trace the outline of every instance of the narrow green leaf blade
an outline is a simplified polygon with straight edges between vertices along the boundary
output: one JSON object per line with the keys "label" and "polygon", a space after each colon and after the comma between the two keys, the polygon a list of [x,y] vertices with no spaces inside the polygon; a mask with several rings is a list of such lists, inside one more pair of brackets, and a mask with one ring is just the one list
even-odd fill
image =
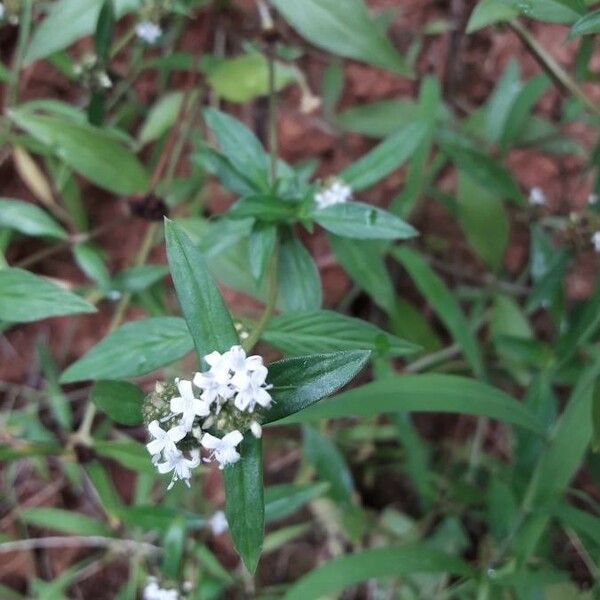
{"label": "narrow green leaf blade", "polygon": [[264,535],[264,499],[262,453],[262,440],[255,438],[249,431],[242,441],[239,447],[241,458],[238,462],[225,468],[223,473],[226,501],[225,511],[232,539],[236,549],[240,555],[246,567],[251,574],[255,572],[261,552]]}
{"label": "narrow green leaf blade", "polygon": [[148,373],[177,360],[192,351],[194,347],[189,331],[183,319],[174,317],[155,317],[125,324],[106,337],[81,358],[70,366],[62,375],[61,382],[66,383],[91,379],[117,379],[134,377]]}
{"label": "narrow green leaf blade", "polygon": [[389,212],[374,206],[358,202],[349,202],[332,205],[324,208],[314,210],[311,215],[314,220],[325,229],[336,235],[357,239],[375,239],[390,240],[407,239],[417,236],[419,232],[403,220]]}
{"label": "narrow green leaf blade", "polygon": [[133,384],[123,381],[100,380],[92,388],[90,396],[93,403],[110,417],[114,421],[120,424],[130,426],[140,425],[143,421],[142,408],[144,394],[140,388]]}
{"label": "narrow green leaf blade", "polygon": [[393,256],[406,268],[418,289],[434,309],[461,348],[474,373],[478,376],[483,376],[484,368],[477,340],[470,330],[469,324],[457,301],[443,282],[419,254],[407,248],[397,248],[392,251]]}
{"label": "narrow green leaf blade", "polygon": [[329,400],[307,409],[283,420],[281,424],[303,423],[325,418],[336,418],[352,416],[368,417],[386,413],[409,412],[442,412],[477,415],[499,420],[524,427],[536,432],[543,433],[543,427],[531,412],[520,403],[496,388],[472,379],[453,375],[431,374],[392,377],[376,381],[340,394]]}
{"label": "narrow green leaf blade", "polygon": [[392,134],[367,154],[340,173],[340,178],[356,191],[360,191],[369,187],[393,172],[412,156],[417,149],[427,133],[427,124],[418,122],[411,124],[397,132]]}
{"label": "narrow green leaf blade", "polygon": [[39,508],[26,508],[20,514],[19,518],[27,524],[75,535],[112,537],[112,532],[107,526],[89,516],[74,512],[55,508]]}
{"label": "narrow green leaf blade", "polygon": [[7,268],[0,271],[0,321],[13,322],[31,322],[51,317],[95,312],[96,310],[92,305],[73,293],[63,289],[34,274],[18,268]]}
{"label": "narrow green leaf blade", "polygon": [[364,366],[370,355],[370,351],[351,351],[312,355],[280,360],[269,365],[269,371],[268,382],[273,385],[271,395],[274,401],[273,406],[266,414],[263,423],[272,423],[308,407],[336,391],[351,380]]}
{"label": "narrow green leaf blade", "polygon": [[226,307],[218,289],[208,270],[203,256],[179,225],[169,220],[165,220],[165,234],[168,260],[180,305],[195,345],[199,359],[213,351],[225,352],[239,342],[230,314]]}
{"label": "narrow green leaf blade", "polygon": [[264,341],[280,349],[287,355],[295,355],[363,349],[382,352],[394,356],[405,356],[419,351],[419,346],[401,339],[363,320],[349,317],[334,311],[318,310],[316,311],[297,312],[280,315],[272,319],[262,337]]}
{"label": "narrow green leaf blade", "polygon": [[307,40],[319,47],[344,57],[351,58],[390,70],[401,75],[410,75],[410,68],[369,14],[363,0],[346,0],[342,3],[335,0],[304,0],[300,3],[286,0],[274,0],[273,3],[289,23]]}
{"label": "narrow green leaf blade", "polygon": [[449,573],[457,575],[468,576],[473,574],[472,569],[462,560],[425,544],[411,544],[399,547],[388,547],[367,550],[332,560],[301,578],[284,596],[284,600],[316,600],[336,593],[351,585],[371,579],[387,577],[397,577],[422,573]]}
{"label": "narrow green leaf blade", "polygon": [[66,231],[49,215],[45,211],[31,203],[12,199],[0,198],[0,226],[18,231],[24,234],[32,236],[46,236],[64,240],[68,237]]}

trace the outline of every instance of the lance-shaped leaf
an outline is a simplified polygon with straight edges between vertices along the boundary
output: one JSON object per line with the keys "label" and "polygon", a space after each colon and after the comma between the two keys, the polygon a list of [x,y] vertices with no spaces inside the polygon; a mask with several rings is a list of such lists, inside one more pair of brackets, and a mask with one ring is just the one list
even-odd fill
{"label": "lance-shaped leaf", "polygon": [[200,358],[214,351],[225,352],[238,343],[238,337],[231,318],[218,289],[207,268],[204,257],[181,228],[174,222],[165,220],[165,234],[168,260],[180,305]]}
{"label": "lance-shaped leaf", "polygon": [[391,547],[371,549],[338,558],[331,561],[307,574],[291,587],[283,600],[314,600],[332,595],[351,585],[374,578],[391,577],[421,573],[449,573],[466,576],[472,575],[472,568],[459,558],[443,552],[427,544],[411,544],[398,547]]}
{"label": "lance-shaped leaf", "polygon": [[176,361],[193,350],[193,343],[184,320],[176,317],[156,317],[128,323],[108,335],[79,360],[74,363],[62,374],[61,381],[63,383],[92,379],[114,379],[134,377],[145,374]]}
{"label": "lance-shaped leaf", "polygon": [[421,122],[416,122],[391,135],[363,157],[340,173],[340,178],[347,183],[356,191],[366,189],[390,174],[401,166],[404,162],[410,158],[417,149],[427,133],[427,125]]}
{"label": "lance-shaped leaf", "polygon": [[395,356],[403,356],[416,353],[420,350],[419,346],[399,338],[363,320],[354,318],[329,310],[320,310],[316,311],[296,312],[279,315],[272,319],[262,337],[264,341],[280,349],[287,355],[293,355],[354,350],[371,350]]}
{"label": "lance-shaped leaf", "polygon": [[246,567],[250,573],[254,573],[260,557],[263,542],[265,514],[264,509],[264,493],[262,463],[262,440],[255,438],[249,431],[242,441],[238,448],[241,458],[238,462],[225,468],[223,472],[226,500],[225,510],[231,536],[236,549],[240,555]]}
{"label": "lance-shaped leaf", "polygon": [[335,204],[321,209],[315,209],[311,215],[314,221],[330,232],[340,236],[358,239],[380,239],[391,240],[412,238],[418,235],[417,230],[403,220],[389,212],[373,206],[359,202]]}
{"label": "lance-shaped leaf", "polygon": [[370,417],[383,414],[412,411],[417,412],[438,412],[459,413],[483,416],[515,424],[543,434],[544,428],[537,418],[522,404],[500,390],[475,380],[453,375],[429,374],[391,377],[373,382],[338,395],[332,399],[310,408],[297,415],[286,418],[282,424],[303,423],[325,418],[336,418],[352,416]]}
{"label": "lance-shaped leaf", "polygon": [[95,307],[75,294],[49,282],[43,278],[21,269],[15,268],[8,268],[0,271],[0,321],[13,322],[30,322],[56,316],[95,312]]}
{"label": "lance-shaped leaf", "polygon": [[270,393],[273,399],[273,406],[266,414],[263,423],[271,423],[308,407],[336,391],[351,380],[363,367],[370,355],[370,351],[357,350],[302,356],[278,361],[269,365],[268,382],[274,386]]}

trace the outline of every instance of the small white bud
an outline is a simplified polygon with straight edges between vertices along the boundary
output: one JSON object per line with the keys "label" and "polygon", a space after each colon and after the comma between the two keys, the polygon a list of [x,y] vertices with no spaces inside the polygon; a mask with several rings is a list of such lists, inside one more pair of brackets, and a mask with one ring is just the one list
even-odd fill
{"label": "small white bud", "polygon": [[262,428],[260,424],[256,421],[252,421],[250,425],[250,429],[253,435],[256,439],[260,439],[262,436]]}
{"label": "small white bud", "polygon": [[215,535],[220,535],[226,531],[227,531],[229,527],[227,519],[223,511],[216,511],[208,521],[208,524],[214,536]]}
{"label": "small white bud", "polygon": [[600,230],[597,230],[592,236],[591,240],[592,244],[594,247],[595,252],[600,253]]}
{"label": "small white bud", "polygon": [[529,204],[533,206],[544,206],[547,202],[547,198],[543,190],[539,187],[535,187],[530,190],[529,199]]}
{"label": "small white bud", "polygon": [[161,27],[157,24],[150,21],[144,21],[137,24],[135,29],[137,37],[149,45],[153,45],[156,43],[163,33]]}

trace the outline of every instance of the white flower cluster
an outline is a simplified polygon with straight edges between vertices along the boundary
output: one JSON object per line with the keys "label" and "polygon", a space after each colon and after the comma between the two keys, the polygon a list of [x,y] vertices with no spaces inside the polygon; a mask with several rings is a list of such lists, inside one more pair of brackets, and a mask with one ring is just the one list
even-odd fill
{"label": "white flower cluster", "polygon": [[162,35],[163,32],[161,26],[151,21],[140,21],[136,26],[135,31],[138,38],[143,41],[149,45],[154,45]]}
{"label": "white flower cluster", "polygon": [[539,187],[534,187],[530,190],[529,199],[529,204],[533,206],[543,206],[547,204],[547,198],[543,190]]}
{"label": "white flower cluster", "polygon": [[[268,391],[272,387],[265,382],[268,372],[260,356],[247,356],[241,346],[234,346],[225,353],[213,352],[203,358],[210,367],[209,371],[196,373],[192,380],[177,380],[178,396],[170,399],[170,412],[160,422],[179,420],[167,430],[162,429],[158,420],[152,421],[147,428],[154,439],[146,445],[160,474],[174,472],[168,490],[179,480],[184,481],[189,488],[192,469],[200,464],[200,449],[191,450],[188,459],[176,445],[190,433],[201,446],[210,451],[207,461],[216,460],[221,468],[237,462],[240,456],[236,448],[244,437],[237,428],[220,438],[204,431],[214,425],[219,414],[226,404],[243,413],[252,413],[257,405],[267,409],[273,401]],[[255,437],[260,437],[262,432],[259,422],[253,421],[249,427]],[[200,391],[195,391],[194,386]]]}
{"label": "white flower cluster", "polygon": [[150,577],[147,581],[147,583],[143,591],[143,600],[179,600],[179,593],[174,589],[164,589],[159,586],[158,581],[155,577]]}
{"label": "white flower cluster", "polygon": [[600,230],[595,232],[592,236],[591,240],[592,244],[594,247],[595,252],[600,253]]}
{"label": "white flower cluster", "polygon": [[352,188],[339,179],[333,179],[329,185],[317,193],[315,195],[314,199],[319,209],[322,209],[335,204],[344,203],[352,199]]}

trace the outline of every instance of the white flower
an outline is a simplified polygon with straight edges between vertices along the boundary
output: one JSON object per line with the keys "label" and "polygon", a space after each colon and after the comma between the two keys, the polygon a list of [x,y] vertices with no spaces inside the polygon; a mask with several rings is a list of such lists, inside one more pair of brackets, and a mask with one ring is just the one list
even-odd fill
{"label": "white flower", "polygon": [[147,426],[150,433],[155,439],[146,445],[148,452],[154,457],[158,457],[163,450],[166,455],[178,453],[176,445],[186,434],[186,428],[179,426],[174,427],[166,431],[161,428],[158,421],[154,420]]}
{"label": "white flower", "polygon": [[191,459],[186,458],[181,452],[171,453],[167,453],[165,457],[165,461],[156,465],[160,474],[164,474],[173,471],[173,477],[167,489],[170,490],[178,480],[184,481],[187,486],[190,487],[189,479],[191,478],[191,470],[200,464],[200,454],[198,448],[190,451]]}
{"label": "white flower", "polygon": [[234,430],[220,439],[208,433],[204,435],[201,441],[201,445],[205,448],[213,451],[210,457],[216,459],[219,464],[219,468],[222,469],[226,466],[236,463],[241,458],[235,447],[244,439],[242,435],[238,430]]}
{"label": "white flower", "polygon": [[315,202],[320,209],[336,204],[344,203],[352,199],[352,188],[340,180],[334,180],[329,186],[316,193],[314,198]]}
{"label": "white flower", "polygon": [[225,376],[216,377],[211,370],[203,373],[201,372],[196,373],[193,379],[194,384],[203,391],[201,395],[202,400],[210,406],[214,402],[219,399],[226,400],[230,398],[236,391],[230,386],[230,377],[228,372]]}
{"label": "white flower", "polygon": [[195,398],[192,386],[192,382],[187,380],[181,380],[176,383],[181,396],[171,399],[170,404],[171,411],[175,414],[181,414],[182,418],[181,425],[188,431],[192,428],[193,422],[196,416],[204,417],[210,413],[210,404],[199,399]]}
{"label": "white flower", "polygon": [[588,205],[593,206],[597,204],[599,199],[599,195],[596,193],[591,193],[588,197],[587,201]]}
{"label": "white flower", "polygon": [[143,592],[143,600],[179,600],[179,595],[177,591],[173,589],[168,590],[160,588],[157,579],[151,576],[148,580]]}
{"label": "white flower", "polygon": [[138,23],[135,30],[138,38],[150,45],[154,45],[161,36],[162,35],[162,31],[161,27],[157,24],[150,21],[144,21]]}
{"label": "white flower", "polygon": [[594,248],[597,253],[600,253],[600,230],[597,230],[593,235],[591,239],[592,244]]}
{"label": "white flower", "polygon": [[225,532],[228,528],[228,522],[225,515],[223,511],[216,511],[208,521],[208,524],[214,536],[215,535],[220,535]]}
{"label": "white flower", "polygon": [[541,206],[546,205],[547,201],[546,195],[543,190],[539,187],[535,187],[530,190],[529,199],[529,204],[533,206]]}
{"label": "white flower", "polygon": [[271,395],[266,391],[272,386],[265,386],[265,374],[261,371],[253,371],[244,381],[244,386],[239,389],[234,401],[235,405],[239,410],[244,411],[253,412],[256,404],[266,408],[270,407],[272,400]]}
{"label": "white flower", "polygon": [[252,421],[250,425],[250,430],[256,439],[260,439],[262,436],[262,428],[260,424],[256,421]]}

